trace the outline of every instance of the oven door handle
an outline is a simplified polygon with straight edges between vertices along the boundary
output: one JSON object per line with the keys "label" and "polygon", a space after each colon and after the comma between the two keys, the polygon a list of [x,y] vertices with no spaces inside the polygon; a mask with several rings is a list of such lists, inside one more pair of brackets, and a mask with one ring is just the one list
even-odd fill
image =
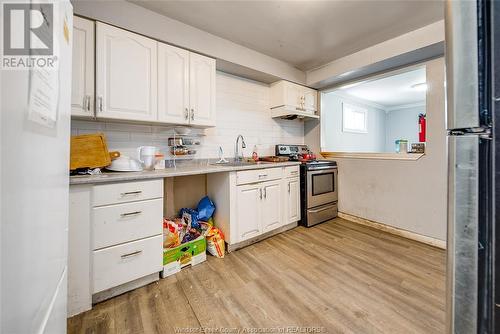
{"label": "oven door handle", "polygon": [[309,209],[308,212],[313,213],[317,213],[330,209],[334,207],[334,205],[328,205],[328,206],[317,209],[311,210],[313,209]]}
{"label": "oven door handle", "polygon": [[337,171],[338,169],[337,167],[327,166],[323,166],[319,167],[311,167],[308,169],[306,170],[309,172],[321,172],[326,170],[327,171]]}

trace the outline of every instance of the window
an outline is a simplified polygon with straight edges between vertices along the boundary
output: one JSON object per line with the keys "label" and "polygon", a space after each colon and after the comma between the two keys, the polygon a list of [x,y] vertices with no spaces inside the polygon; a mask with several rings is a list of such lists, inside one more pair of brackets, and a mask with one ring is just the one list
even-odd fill
{"label": "window", "polygon": [[425,147],[425,134],[420,125],[423,124],[426,113],[426,71],[425,66],[418,65],[349,83],[330,89],[321,92],[321,152],[330,152],[335,154],[355,156],[372,156],[376,155],[394,157],[394,159],[417,159],[412,157],[403,157],[411,152],[416,153],[413,157],[421,156]]}
{"label": "window", "polygon": [[343,131],[346,132],[363,133],[367,133],[367,110],[347,103],[343,103]]}

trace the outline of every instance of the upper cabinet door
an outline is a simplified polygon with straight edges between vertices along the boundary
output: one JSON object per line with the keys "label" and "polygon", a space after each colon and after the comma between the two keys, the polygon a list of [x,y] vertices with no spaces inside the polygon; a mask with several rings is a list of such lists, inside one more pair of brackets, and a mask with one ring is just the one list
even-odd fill
{"label": "upper cabinet door", "polygon": [[96,56],[97,66],[96,75],[97,113],[98,117],[118,119],[146,121],[157,121],[157,42],[151,39],[98,22],[96,26],[97,30]]}
{"label": "upper cabinet door", "polygon": [[303,91],[303,100],[304,108],[309,111],[317,111],[317,91],[313,89],[305,88]]}
{"label": "upper cabinet door", "polygon": [[214,59],[192,53],[190,53],[190,125],[207,126],[215,126],[215,98],[216,64]]}
{"label": "upper cabinet door", "polygon": [[189,108],[189,75],[190,59],[188,51],[161,43],[158,43],[158,118],[161,122],[181,124],[189,124],[190,117]]}
{"label": "upper cabinet door", "polygon": [[72,72],[72,88],[71,105],[72,103],[71,116],[94,117],[94,57],[95,29],[94,22],[74,16],[73,20],[73,39]]}
{"label": "upper cabinet door", "polygon": [[283,104],[290,106],[300,108],[302,108],[302,87],[293,83],[285,82],[285,103]]}

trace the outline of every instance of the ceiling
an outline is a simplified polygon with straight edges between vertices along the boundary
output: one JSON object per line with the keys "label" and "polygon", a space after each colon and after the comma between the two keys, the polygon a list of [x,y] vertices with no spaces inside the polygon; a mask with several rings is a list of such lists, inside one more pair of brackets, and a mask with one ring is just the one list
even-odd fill
{"label": "ceiling", "polygon": [[444,17],[443,1],[438,0],[408,0],[388,1],[382,0],[316,1],[312,0],[286,1],[159,1],[129,0],[138,5],[262,53],[284,61],[302,70],[312,69],[336,59],[440,20]]}
{"label": "ceiling", "polygon": [[389,109],[396,106],[416,104],[425,102],[426,96],[425,88],[420,90],[412,87],[414,84],[426,83],[426,73],[424,67],[418,69],[394,75],[379,79],[352,85],[347,85],[339,90],[340,93],[377,104],[385,108]]}

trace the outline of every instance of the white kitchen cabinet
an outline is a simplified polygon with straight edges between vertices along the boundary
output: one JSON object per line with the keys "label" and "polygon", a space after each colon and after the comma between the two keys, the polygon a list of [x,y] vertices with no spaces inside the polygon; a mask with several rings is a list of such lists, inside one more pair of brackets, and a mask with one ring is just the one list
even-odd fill
{"label": "white kitchen cabinet", "polygon": [[289,82],[283,81],[284,93],[284,103],[285,105],[301,107],[303,102],[302,87],[296,84],[291,83]]}
{"label": "white kitchen cabinet", "polygon": [[[218,205],[215,214],[215,220],[225,236],[225,240],[229,245],[228,249],[232,250],[259,238],[262,234],[268,236],[292,227],[300,218],[300,196],[299,166],[274,167],[224,173],[213,173],[207,175],[207,195]],[[290,192],[288,192],[288,182],[290,182]]]}
{"label": "white kitchen cabinet", "polygon": [[300,179],[297,177],[285,179],[285,194],[284,192],[285,200],[284,202],[285,206],[285,215],[284,224],[298,221],[301,219],[300,204]]}
{"label": "white kitchen cabinet", "polygon": [[71,116],[87,117],[89,118],[94,117],[94,103],[95,105],[94,92],[95,88],[94,83],[94,78],[95,66],[94,62],[95,48],[95,25],[93,21],[74,16],[73,21],[73,41],[72,64],[72,77]]}
{"label": "white kitchen cabinet", "polygon": [[96,76],[97,116],[102,118],[145,121],[157,121],[157,43],[157,41],[97,21],[96,28]]}
{"label": "white kitchen cabinet", "polygon": [[215,79],[216,71],[214,59],[203,56],[175,47],[161,43],[158,43],[158,119],[160,122],[198,126],[215,126]]}
{"label": "white kitchen cabinet", "polygon": [[155,179],[140,181],[107,183],[94,185],[74,185],[70,186],[68,277],[68,315],[74,315],[89,309],[94,302],[104,300],[159,279],[158,273],[162,270],[163,241],[162,237],[163,227],[163,179]]}
{"label": "white kitchen cabinet", "polygon": [[280,179],[273,181],[269,181],[237,186],[237,218],[238,243],[264,233],[280,227],[282,224],[282,183]]}
{"label": "white kitchen cabinet", "polygon": [[237,186],[237,228],[238,240],[241,241],[257,236],[262,232],[261,216],[262,212],[262,189],[260,184],[252,184],[248,185]]}
{"label": "white kitchen cabinet", "polygon": [[318,110],[318,102],[317,91],[313,89],[287,81],[282,80],[271,84],[270,103],[271,101],[270,109],[271,108],[273,117],[280,117],[292,115],[295,115],[299,117],[308,117],[319,118],[316,114]]}
{"label": "white kitchen cabinet", "polygon": [[303,106],[306,110],[307,111],[316,112],[318,109],[318,95],[316,90],[305,87],[304,87],[302,91],[303,101]]}
{"label": "white kitchen cabinet", "polygon": [[193,53],[190,53],[190,124],[197,126],[215,126],[215,96],[216,64],[214,59]]}
{"label": "white kitchen cabinet", "polygon": [[262,226],[262,232],[264,233],[280,227],[282,224],[282,208],[283,204],[282,195],[282,183],[280,179],[276,181],[272,181],[266,182],[261,184],[263,196],[261,204],[262,210],[261,216]]}
{"label": "white kitchen cabinet", "polygon": [[189,107],[190,86],[189,84],[190,62],[190,52],[186,50],[175,47],[162,43],[158,43],[158,120],[162,122],[180,124],[189,124],[190,120]]}

